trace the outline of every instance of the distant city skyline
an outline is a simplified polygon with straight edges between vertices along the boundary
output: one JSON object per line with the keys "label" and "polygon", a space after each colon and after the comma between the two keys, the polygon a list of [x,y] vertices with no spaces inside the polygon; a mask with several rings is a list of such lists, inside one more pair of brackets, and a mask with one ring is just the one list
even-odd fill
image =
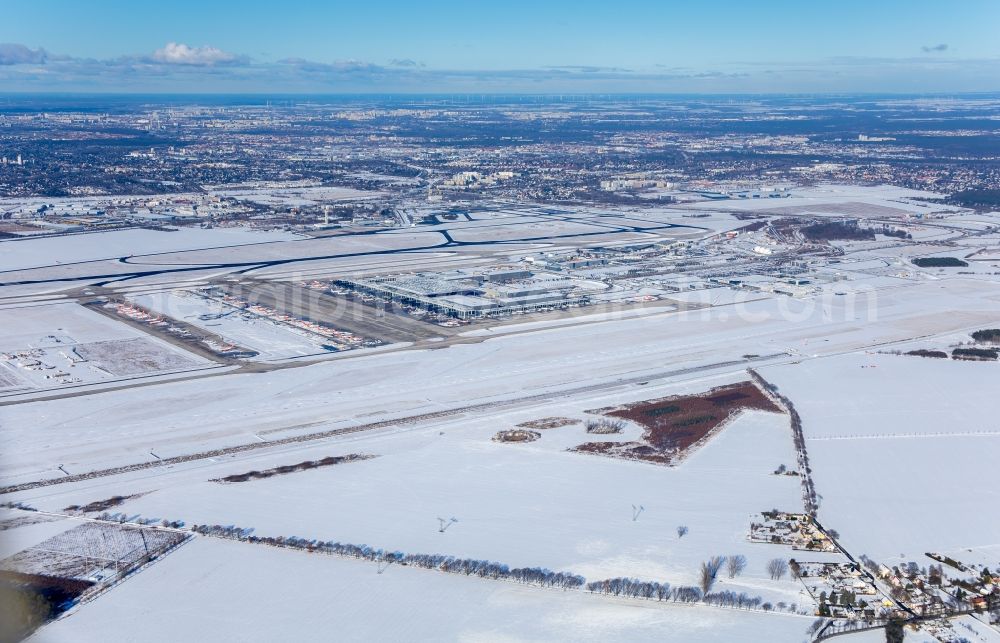
{"label": "distant city skyline", "polygon": [[697,4],[629,1],[611,3],[525,2],[517,0],[501,4],[442,2],[308,5],[300,2],[199,3],[177,0],[167,10],[120,1],[75,3],[40,0],[29,3],[5,2],[0,30],[0,92],[35,91],[253,93],[451,93],[772,93],[872,92],[879,93],[991,92],[1000,90],[1000,40],[994,36],[1000,21],[1000,2],[977,0],[958,3],[915,1],[800,3],[785,0],[755,3],[716,0]]}

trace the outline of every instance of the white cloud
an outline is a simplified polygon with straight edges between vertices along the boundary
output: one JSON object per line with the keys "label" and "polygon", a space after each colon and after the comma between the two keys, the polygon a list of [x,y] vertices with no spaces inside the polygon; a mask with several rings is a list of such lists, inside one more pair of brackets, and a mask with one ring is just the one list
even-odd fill
{"label": "white cloud", "polygon": [[[1000,85],[1000,58],[968,59],[938,55],[916,55],[906,58],[841,57],[807,61],[793,66],[773,61],[727,63],[716,69],[695,69],[656,65],[639,70],[581,65],[526,69],[433,69],[411,59],[397,59],[386,65],[351,59],[323,63],[292,57],[273,62],[257,61],[210,46],[194,46],[173,42],[154,52],[108,59],[80,58],[14,44],[0,44],[0,86],[25,90],[92,91],[96,86],[109,91],[200,91],[237,92],[280,91],[291,92],[486,92],[614,93],[647,92],[763,93],[774,92],[932,92],[995,91]],[[936,46],[927,48],[952,53],[952,49]]]}
{"label": "white cloud", "polygon": [[48,56],[46,51],[40,48],[33,50],[22,44],[12,43],[0,43],[0,65],[33,64],[40,64],[45,62]]}
{"label": "white cloud", "polygon": [[311,73],[350,74],[380,73],[384,71],[383,67],[368,62],[353,60],[345,60],[329,63],[312,61],[300,58],[287,58],[278,61],[278,65],[282,65],[299,71]]}
{"label": "white cloud", "polygon": [[395,59],[390,60],[389,65],[396,67],[422,67],[426,66],[421,62],[418,62],[412,59],[407,58],[403,59],[397,59],[393,58]]}
{"label": "white cloud", "polygon": [[169,42],[162,48],[155,51],[151,57],[154,62],[168,64],[205,66],[243,64],[248,62],[247,57],[227,52],[211,46],[192,47],[182,43]]}

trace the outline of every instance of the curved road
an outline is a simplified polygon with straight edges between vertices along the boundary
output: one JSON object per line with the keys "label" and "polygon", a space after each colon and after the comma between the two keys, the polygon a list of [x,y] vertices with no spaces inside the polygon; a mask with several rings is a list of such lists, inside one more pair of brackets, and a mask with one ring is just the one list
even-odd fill
{"label": "curved road", "polygon": [[[609,226],[604,230],[553,235],[531,236],[500,240],[466,241],[454,240],[449,229],[425,231],[440,235],[442,241],[412,248],[361,251],[254,261],[212,263],[137,270],[133,272],[86,274],[68,277],[17,280],[0,282],[0,287],[102,280],[95,282],[96,287],[143,277],[211,270],[232,270],[241,272],[302,262],[369,256],[376,256],[437,250],[458,247],[478,247],[530,243],[622,233],[647,233],[668,229],[687,228],[701,230],[705,228],[673,224],[662,224],[650,227],[634,226]],[[116,260],[123,264],[133,264],[134,260],[161,255],[174,255],[203,250],[203,249],[120,257]],[[386,234],[399,234],[394,230],[376,230],[355,232],[323,238],[337,239],[347,237]],[[33,267],[31,270],[97,263],[104,263],[112,259],[100,259],[80,262]],[[304,241],[316,241],[315,237],[299,240],[267,242],[292,244]],[[0,271],[0,274],[7,273],[24,271]],[[570,218],[557,220],[574,221]]]}

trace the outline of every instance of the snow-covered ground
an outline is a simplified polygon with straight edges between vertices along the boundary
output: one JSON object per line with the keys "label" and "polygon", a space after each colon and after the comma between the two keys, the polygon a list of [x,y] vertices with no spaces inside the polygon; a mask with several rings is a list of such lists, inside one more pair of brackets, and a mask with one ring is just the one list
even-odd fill
{"label": "snow-covered ground", "polygon": [[743,363],[743,355],[776,356],[768,359],[787,361],[831,354],[990,324],[1000,316],[1000,286],[951,280],[842,296],[806,300],[770,299],[709,309],[630,318],[495,337],[477,343],[454,345],[445,350],[418,350],[364,355],[356,358],[267,373],[226,375],[213,378],[210,387],[199,381],[179,382],[151,388],[0,408],[0,417],[8,427],[6,441],[11,454],[0,477],[14,479],[22,468],[33,472],[56,461],[88,469],[143,460],[151,445],[173,455],[209,448],[255,441],[253,433],[313,431],[435,411],[476,403],[498,402],[544,392],[561,395],[580,387],[608,388],[623,380],[693,379],[714,372],[740,372],[753,363]]}
{"label": "snow-covered ground", "polygon": [[1000,365],[863,352],[794,364],[761,368],[761,374],[780,387],[800,412],[817,490],[822,497],[819,516],[825,525],[839,530],[845,547],[878,560],[917,560],[926,565],[925,552],[995,546],[1000,535],[1000,492],[988,473],[995,469],[1000,446],[1000,398]]}
{"label": "snow-covered ground", "polygon": [[[115,510],[196,524],[233,524],[255,528],[258,535],[307,537],[369,545],[395,550],[497,560],[515,566],[538,566],[572,571],[593,580],[621,576],[667,581],[674,585],[695,585],[700,562],[714,555],[744,554],[749,562],[746,572],[737,579],[722,578],[717,588],[741,591],[775,602],[809,604],[798,582],[768,580],[765,565],[770,558],[796,555],[785,546],[749,543],[746,538],[751,515],[774,508],[800,512],[802,503],[798,477],[773,475],[778,464],[794,464],[787,416],[755,412],[740,417],[711,442],[674,469],[564,451],[591,438],[580,425],[542,431],[542,439],[529,445],[491,442],[496,429],[514,425],[458,419],[420,432],[332,441],[287,452],[173,472],[156,472],[102,484],[99,492],[91,483],[72,489],[27,493],[26,502],[51,510],[97,500],[96,496],[146,493]],[[379,455],[373,459],[232,484],[211,483],[210,478],[351,452]],[[439,533],[439,517],[459,519],[443,533]],[[675,528],[687,525],[690,533],[680,538]],[[634,522],[632,504],[645,508]]]}
{"label": "snow-covered ground", "polygon": [[53,335],[58,336],[70,336],[74,340],[81,343],[137,337],[143,335],[124,324],[116,322],[73,302],[61,302],[8,306],[0,307],[0,326],[3,330],[0,340],[0,351],[13,351],[31,347],[42,343],[43,338]]}
{"label": "snow-covered ground", "polygon": [[0,327],[5,331],[0,337],[0,392],[15,393],[30,389],[49,389],[114,381],[129,377],[185,371],[213,366],[211,362],[72,302],[24,304],[0,307]]}
{"label": "snow-covered ground", "polygon": [[297,186],[284,188],[270,187],[258,187],[218,188],[209,189],[212,194],[222,197],[230,197],[242,201],[246,201],[266,205],[289,207],[293,206],[314,205],[324,202],[377,198],[382,193],[372,191],[358,190],[350,188],[323,186]]}
{"label": "snow-covered ground", "polygon": [[[802,510],[800,478],[773,474],[778,465],[797,466],[788,416],[754,411],[741,416],[675,468],[571,452],[570,448],[594,439],[580,423],[540,431],[537,442],[495,443],[493,434],[545,416],[584,420],[591,409],[707,389],[746,379],[751,366],[780,388],[800,412],[824,526],[836,529],[849,552],[892,564],[938,552],[997,568],[1000,495],[991,477],[1000,443],[999,364],[907,357],[887,351],[951,347],[976,329],[1000,327],[1000,288],[992,258],[963,271],[916,268],[910,259],[923,254],[967,254],[997,245],[996,236],[964,237],[956,248],[941,244],[994,222],[988,215],[936,216],[950,208],[927,200],[936,195],[893,188],[822,185],[793,191],[790,198],[707,203],[644,211],[544,212],[536,207],[470,214],[465,222],[313,239],[202,231],[131,231],[150,238],[83,235],[64,253],[56,238],[7,244],[54,243],[0,261],[16,274],[0,292],[22,307],[0,307],[0,351],[80,344],[126,375],[134,356],[120,342],[160,340],[72,303],[29,301],[68,284],[17,283],[92,275],[78,285],[147,270],[115,293],[212,331],[274,360],[316,351],[309,340],[280,326],[238,319],[202,302],[185,313],[177,290],[258,265],[254,277],[302,280],[308,275],[381,274],[505,261],[597,243],[629,243],[708,234],[747,225],[726,209],[770,209],[783,216],[796,212],[881,217],[924,215],[916,244],[893,239],[837,244],[842,257],[821,259],[812,285],[792,297],[719,287],[677,293],[678,306],[594,313],[481,327],[416,348],[395,346],[306,366],[253,364],[236,373],[0,407],[0,483],[30,482],[245,444],[258,448],[22,490],[4,497],[53,512],[119,495],[134,496],[112,510],[150,518],[253,527],[257,536],[296,536],[570,571],[594,580],[620,575],[694,586],[700,563],[713,555],[746,555],[746,573],[715,586],[812,610],[797,581],[769,579],[764,566],[772,558],[844,560],[839,554],[805,554],[781,545],[748,543],[747,528],[761,510]],[[345,640],[805,640],[811,617],[629,601],[391,566],[383,575],[370,563],[200,537],[40,633],[36,640],[280,640],[288,637]],[[212,479],[352,453],[378,457],[229,484]],[[67,527],[63,519],[8,528],[0,552],[4,557]],[[269,441],[378,422],[380,428],[281,445]],[[530,239],[498,245],[448,245],[444,230],[457,240]],[[23,386],[16,368],[2,367],[0,386]],[[692,227],[647,232],[666,222]],[[633,226],[643,232],[614,233],[613,226]],[[677,281],[705,286],[708,275]],[[613,439],[636,439],[636,426]],[[438,518],[457,519],[442,533]]]}
{"label": "snow-covered ground", "polygon": [[779,212],[783,209],[790,214],[794,208],[804,213],[819,215],[827,214],[838,215],[848,214],[844,207],[858,206],[856,215],[863,215],[864,205],[878,216],[904,216],[916,214],[925,214],[942,211],[956,211],[960,208],[923,201],[927,199],[938,199],[944,196],[939,194],[893,186],[863,186],[832,184],[822,184],[812,187],[801,187],[790,190],[786,198],[735,199],[699,202],[685,205],[684,209],[758,212],[772,210]]}
{"label": "snow-covered ground", "polygon": [[63,264],[201,249],[285,241],[300,238],[296,235],[279,231],[257,231],[244,228],[180,228],[170,231],[135,229],[54,237],[0,242],[0,271],[12,271],[56,264]]}
{"label": "snow-covered ground", "polygon": [[540,640],[591,641],[621,640],[726,643],[734,640],[805,642],[812,618],[728,609],[612,599],[585,593],[542,589],[394,566],[381,574],[369,563],[237,543],[198,538],[91,603],[41,630],[32,640],[41,643],[70,640],[81,643],[119,641],[175,641],[179,638],[245,642],[290,640],[305,641],[460,641],[470,643]]}

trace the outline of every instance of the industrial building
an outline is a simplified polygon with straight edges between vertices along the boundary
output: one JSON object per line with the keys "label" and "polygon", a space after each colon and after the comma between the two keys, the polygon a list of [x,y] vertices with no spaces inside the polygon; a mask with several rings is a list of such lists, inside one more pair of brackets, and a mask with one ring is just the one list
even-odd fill
{"label": "industrial building", "polygon": [[478,274],[460,270],[443,273],[421,273],[375,277],[363,279],[345,279],[334,282],[336,286],[382,299],[417,307],[431,312],[461,319],[469,319],[526,313],[589,303],[589,293],[595,289],[585,282],[549,273],[535,273],[527,270],[503,268]]}

